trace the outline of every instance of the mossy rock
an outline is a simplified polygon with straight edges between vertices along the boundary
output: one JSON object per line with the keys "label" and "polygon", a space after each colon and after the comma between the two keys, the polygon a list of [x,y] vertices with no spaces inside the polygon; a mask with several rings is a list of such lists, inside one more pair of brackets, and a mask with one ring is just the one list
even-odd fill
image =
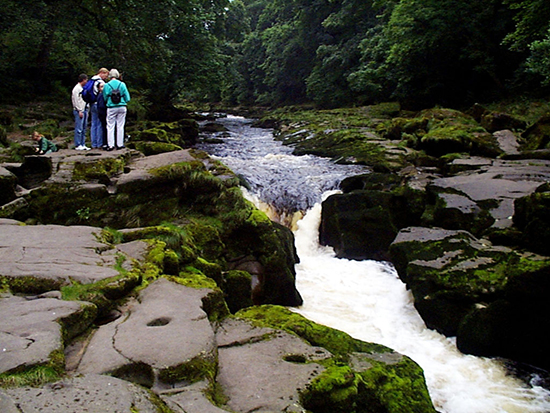
{"label": "mossy rock", "polygon": [[109,182],[109,178],[122,172],[127,162],[121,158],[102,158],[92,160],[94,161],[78,162],[75,163],[73,173],[73,180],[78,181],[78,180],[91,181]]}
{"label": "mossy rock", "polygon": [[550,115],[544,115],[538,119],[535,123],[527,128],[521,135],[524,141],[522,148],[523,150],[527,150],[550,149]]}
{"label": "mossy rock", "polygon": [[59,380],[65,373],[65,356],[63,350],[59,349],[60,350],[55,350],[48,356],[48,362],[41,365],[37,365],[29,368],[27,367],[13,371],[0,374],[0,387],[27,387],[25,386],[38,387],[47,383],[51,383]]}
{"label": "mossy rock", "polygon": [[514,203],[514,208],[515,212],[513,218],[514,224],[522,233],[522,243],[529,249],[535,252],[546,255],[550,255],[550,192],[536,192],[528,196],[516,199]]}
{"label": "mossy rock", "polygon": [[326,362],[327,367],[321,374],[314,378],[306,388],[300,390],[300,402],[309,411],[328,413],[336,412],[357,413],[366,411],[383,413],[392,412],[408,413],[413,412],[426,412],[435,413],[426,385],[422,369],[413,361],[405,356],[399,355],[388,348],[381,345],[360,341],[341,331],[315,323],[283,307],[275,306],[261,306],[244,309],[236,313],[236,317],[246,319],[258,326],[283,330],[300,337],[313,346],[320,346],[330,351],[335,357]]}
{"label": "mossy rock", "polygon": [[158,142],[136,141],[138,142],[130,142],[127,146],[132,149],[135,149],[141,152],[147,156],[176,151],[182,150],[182,147],[172,143]]}
{"label": "mossy rock", "polygon": [[346,360],[352,352],[369,353],[378,353],[391,352],[390,348],[377,344],[364,342],[356,339],[344,332],[311,321],[299,314],[295,313],[284,307],[275,305],[264,305],[246,308],[239,311],[235,315],[236,317],[248,320],[258,327],[268,327],[283,330],[300,337],[312,345],[323,347],[335,355],[344,357]]}
{"label": "mossy rock", "polygon": [[252,296],[252,286],[251,288],[252,277],[247,271],[236,271],[234,270],[224,273],[224,277],[223,290],[225,294],[225,300],[231,312],[234,313],[242,309],[253,305]]}

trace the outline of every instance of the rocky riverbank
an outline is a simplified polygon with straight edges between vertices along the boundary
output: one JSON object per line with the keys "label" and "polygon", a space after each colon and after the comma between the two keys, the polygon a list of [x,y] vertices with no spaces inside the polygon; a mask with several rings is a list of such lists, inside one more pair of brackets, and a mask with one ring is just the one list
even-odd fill
{"label": "rocky riverbank", "polygon": [[[380,345],[362,342],[341,332],[314,323],[278,305],[299,306],[302,300],[294,284],[294,265],[297,260],[291,231],[274,223],[242,197],[237,176],[202,152],[184,149],[172,143],[160,147],[151,140],[117,152],[90,151],[82,153],[64,147],[61,151],[43,156],[25,155],[19,163],[8,158],[11,150],[24,155],[25,147],[11,146],[3,152],[8,160],[0,165],[1,206],[0,211],[0,411],[7,412],[42,410],[53,412],[245,412],[252,411],[321,412],[386,411],[399,412],[434,412],[420,367],[409,358]],[[144,148],[154,148],[146,157]],[[177,140],[178,132],[168,135]],[[157,131],[154,137],[167,135]]]}
{"label": "rocky riverbank", "polygon": [[507,358],[549,370],[550,362],[546,349],[549,343],[546,333],[549,329],[547,296],[550,292],[550,212],[549,208],[550,154],[547,116],[540,116],[532,124],[505,113],[490,111],[476,104],[468,113],[447,109],[433,109],[415,113],[402,113],[398,106],[388,104],[373,107],[316,112],[282,112],[264,122],[277,128],[279,139],[295,148],[295,153],[312,153],[333,158],[336,162],[359,163],[371,166],[374,172],[346,179],[341,184],[342,194],[330,196],[323,204],[320,239],[323,244],[332,246],[340,257],[356,259],[378,259],[391,261],[415,297],[415,306],[428,326],[450,336],[456,336],[459,349],[466,353]]}

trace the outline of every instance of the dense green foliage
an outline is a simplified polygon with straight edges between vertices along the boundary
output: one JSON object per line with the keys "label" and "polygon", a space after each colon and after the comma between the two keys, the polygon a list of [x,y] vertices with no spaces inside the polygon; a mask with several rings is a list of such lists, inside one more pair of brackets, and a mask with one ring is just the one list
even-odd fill
{"label": "dense green foliage", "polygon": [[3,0],[0,22],[0,85],[4,91],[0,100],[31,99],[39,95],[66,97],[80,72],[92,74],[100,67],[118,67],[145,107],[183,99],[251,105],[275,105],[313,102],[324,107],[332,107],[396,99],[411,107],[426,107],[436,104],[454,106],[532,92],[547,93],[550,80],[550,2],[543,0],[310,0],[115,0],[100,2],[94,0]]}

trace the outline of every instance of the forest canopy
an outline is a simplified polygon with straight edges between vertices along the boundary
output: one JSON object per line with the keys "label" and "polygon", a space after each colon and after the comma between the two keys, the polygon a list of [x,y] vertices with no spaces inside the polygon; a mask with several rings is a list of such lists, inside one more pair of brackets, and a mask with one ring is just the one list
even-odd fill
{"label": "forest canopy", "polygon": [[550,2],[544,0],[153,0],[1,0],[0,23],[0,81],[2,102],[41,98],[66,98],[80,73],[94,74],[101,67],[117,67],[145,105],[159,105],[185,100],[245,105],[281,105],[311,103],[324,107],[365,104],[394,99],[412,107],[443,105],[453,106],[529,93],[547,93],[550,85]]}

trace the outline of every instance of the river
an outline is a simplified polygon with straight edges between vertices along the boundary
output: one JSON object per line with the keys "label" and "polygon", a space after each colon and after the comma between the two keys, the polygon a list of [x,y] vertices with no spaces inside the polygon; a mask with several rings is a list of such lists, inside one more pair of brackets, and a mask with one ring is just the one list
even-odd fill
{"label": "river", "polygon": [[296,267],[296,285],[305,301],[302,307],[293,310],[316,322],[342,330],[361,340],[383,344],[414,359],[424,370],[427,384],[436,409],[443,413],[550,413],[550,392],[539,385],[541,379],[535,374],[531,374],[527,383],[511,375],[501,361],[461,354],[456,348],[455,341],[427,328],[414,307],[412,297],[390,263],[371,261],[356,261],[336,258],[332,248],[319,246],[318,237],[322,199],[337,190],[338,183],[345,177],[366,171],[362,166],[335,165],[330,160],[313,156],[294,156],[290,148],[273,139],[272,130],[252,127],[250,121],[242,117],[228,116],[217,120],[229,130],[223,133],[222,144],[202,143],[198,146],[245,178],[250,187],[244,193],[273,219],[284,223],[293,229],[300,262]]}

